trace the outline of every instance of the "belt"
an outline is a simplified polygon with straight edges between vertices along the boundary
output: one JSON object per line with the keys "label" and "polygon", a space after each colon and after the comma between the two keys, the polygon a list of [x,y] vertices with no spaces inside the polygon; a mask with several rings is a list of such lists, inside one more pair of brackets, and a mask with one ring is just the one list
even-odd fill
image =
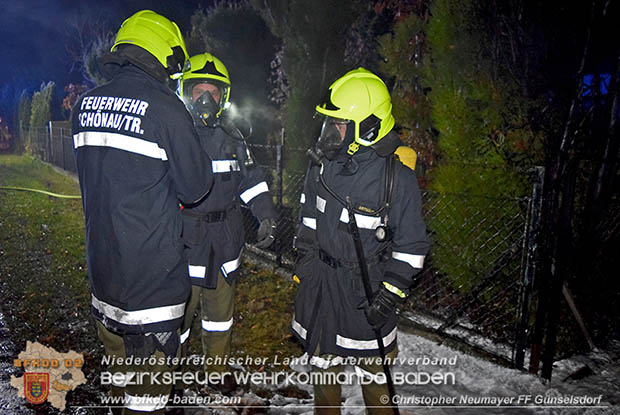
{"label": "belt", "polygon": [[197,218],[208,223],[224,221],[228,215],[226,210],[207,212],[208,213],[197,213],[187,209],[183,209],[182,214]]}
{"label": "belt", "polygon": [[[330,256],[328,253],[321,249],[319,249],[318,254],[319,259],[332,268],[339,268],[359,269],[359,262],[354,262],[343,261]],[[390,250],[389,246],[366,260],[368,266],[377,264],[378,263],[386,261],[388,258],[388,254]]]}

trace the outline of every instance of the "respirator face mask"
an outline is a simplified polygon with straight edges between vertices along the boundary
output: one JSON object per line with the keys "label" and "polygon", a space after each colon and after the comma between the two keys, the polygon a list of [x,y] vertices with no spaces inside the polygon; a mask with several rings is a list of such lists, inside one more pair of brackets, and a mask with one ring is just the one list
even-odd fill
{"label": "respirator face mask", "polygon": [[348,128],[352,128],[353,125],[350,120],[335,118],[329,116],[325,116],[319,137],[316,144],[317,153],[319,153],[329,160],[333,160],[346,143],[345,137]]}
{"label": "respirator face mask", "polygon": [[201,95],[191,104],[192,108],[195,113],[201,120],[213,123],[220,108],[218,103],[214,99],[210,92],[206,91]]}

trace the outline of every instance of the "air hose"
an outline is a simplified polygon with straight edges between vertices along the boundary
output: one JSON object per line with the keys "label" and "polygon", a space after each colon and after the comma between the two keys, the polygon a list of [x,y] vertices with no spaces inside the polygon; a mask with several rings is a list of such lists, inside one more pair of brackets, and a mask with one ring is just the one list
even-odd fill
{"label": "air hose", "polygon": [[10,186],[0,186],[0,190],[8,190],[27,191],[39,193],[58,198],[71,199],[81,199],[81,195],[67,195],[54,193],[43,190],[37,189],[20,187]]}

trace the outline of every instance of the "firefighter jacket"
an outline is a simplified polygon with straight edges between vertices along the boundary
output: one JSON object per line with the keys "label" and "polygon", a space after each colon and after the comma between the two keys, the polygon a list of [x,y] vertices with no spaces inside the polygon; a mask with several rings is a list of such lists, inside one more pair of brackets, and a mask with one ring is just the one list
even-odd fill
{"label": "firefighter jacket", "polygon": [[178,208],[178,200],[193,202],[204,196],[212,184],[211,160],[201,149],[190,115],[180,100],[165,84],[132,65],[124,65],[110,82],[89,91],[74,106],[71,119],[75,158],[82,196],[86,233],[86,253],[94,316],[109,328],[119,333],[144,333],[176,330],[182,324],[185,306],[191,287],[187,272],[187,263],[183,254],[181,213]]}
{"label": "firefighter jacket", "polygon": [[[301,199],[300,218],[296,246],[301,257],[296,263],[296,274],[300,280],[295,303],[295,312],[292,324],[293,333],[305,347],[307,354],[312,355],[318,346],[321,353],[343,356],[375,356],[379,354],[375,333],[367,321],[363,307],[366,298],[353,238],[348,228],[349,218],[348,210],[319,181],[320,166],[309,166]],[[415,173],[395,159],[394,184],[387,224],[393,235],[391,240],[379,242],[375,236],[376,227],[385,223],[385,217],[371,214],[355,214],[368,266],[370,282],[373,292],[379,290],[383,280],[407,293],[415,275],[420,272],[428,247],[425,225],[421,215],[421,199]],[[323,176],[329,187],[343,199],[350,197],[354,208],[365,212],[376,211],[381,207],[385,190],[386,164],[390,157],[381,157],[372,148],[361,148],[352,158],[344,157],[325,162]],[[396,342],[396,319],[395,312],[381,330],[386,353],[394,349]]]}
{"label": "firefighter jacket", "polygon": [[214,185],[208,196],[196,205],[186,206],[182,209],[184,226],[183,238],[186,248],[186,254],[189,260],[189,273],[192,284],[208,288],[216,288],[219,271],[230,285],[237,277],[241,263],[241,256],[244,243],[244,230],[241,203],[246,204],[258,220],[277,217],[270,192],[261,169],[254,163],[248,164],[245,142],[229,136],[222,127],[213,128],[197,125],[197,129],[203,149],[212,158],[212,170],[214,174]]}

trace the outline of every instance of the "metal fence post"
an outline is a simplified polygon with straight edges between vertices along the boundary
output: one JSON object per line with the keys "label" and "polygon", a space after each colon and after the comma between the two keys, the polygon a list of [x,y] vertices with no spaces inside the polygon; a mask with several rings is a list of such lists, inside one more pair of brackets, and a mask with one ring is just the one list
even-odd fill
{"label": "metal fence post", "polygon": [[56,149],[54,143],[54,131],[51,126],[48,129],[48,160],[47,160],[50,164],[54,165],[58,164],[56,162],[55,151]]}
{"label": "metal fence post", "polygon": [[62,127],[60,130],[61,152],[62,150],[62,168],[67,171],[66,166],[65,143],[64,130]]}
{"label": "metal fence post", "polygon": [[[277,183],[276,195],[278,212],[282,213],[283,209],[283,157],[284,135],[284,129],[282,129],[281,132],[280,142],[276,146],[276,161]],[[278,266],[282,266],[282,239],[281,237],[277,239],[276,248],[276,259]]]}
{"label": "metal fence post", "polygon": [[46,147],[47,153],[45,161],[50,162],[52,162],[51,157],[52,159],[51,153],[52,155],[51,144],[51,138],[52,134],[51,121],[48,123],[47,130],[47,149]]}
{"label": "metal fence post", "polygon": [[555,223],[556,235],[555,248],[552,254],[552,265],[548,307],[544,348],[543,349],[541,377],[547,380],[551,380],[552,371],[557,345],[557,336],[559,331],[560,313],[560,303],[562,299],[562,289],[564,281],[574,272],[573,261],[574,250],[572,244],[572,223],[570,219],[573,217],[575,204],[575,195],[577,175],[576,161],[568,163],[565,175],[561,181],[561,196],[556,225]]}
{"label": "metal fence post", "polygon": [[46,149],[47,143],[48,131],[46,127],[37,127],[37,131],[38,143],[39,149],[38,150],[40,155],[40,159],[44,161],[46,160]]}
{"label": "metal fence post", "polygon": [[284,135],[284,129],[282,129],[280,142],[276,146],[276,159],[277,181],[277,203],[278,207],[282,207],[283,203],[283,157]]}
{"label": "metal fence post", "polygon": [[536,166],[534,169],[534,180],[526,227],[524,242],[524,247],[525,263],[522,274],[522,284],[520,300],[520,313],[518,325],[516,332],[516,351],[514,360],[516,368],[523,369],[525,353],[529,331],[529,325],[532,291],[536,270],[536,263],[537,241],[540,228],[542,207],[542,189],[544,178],[544,167]]}

